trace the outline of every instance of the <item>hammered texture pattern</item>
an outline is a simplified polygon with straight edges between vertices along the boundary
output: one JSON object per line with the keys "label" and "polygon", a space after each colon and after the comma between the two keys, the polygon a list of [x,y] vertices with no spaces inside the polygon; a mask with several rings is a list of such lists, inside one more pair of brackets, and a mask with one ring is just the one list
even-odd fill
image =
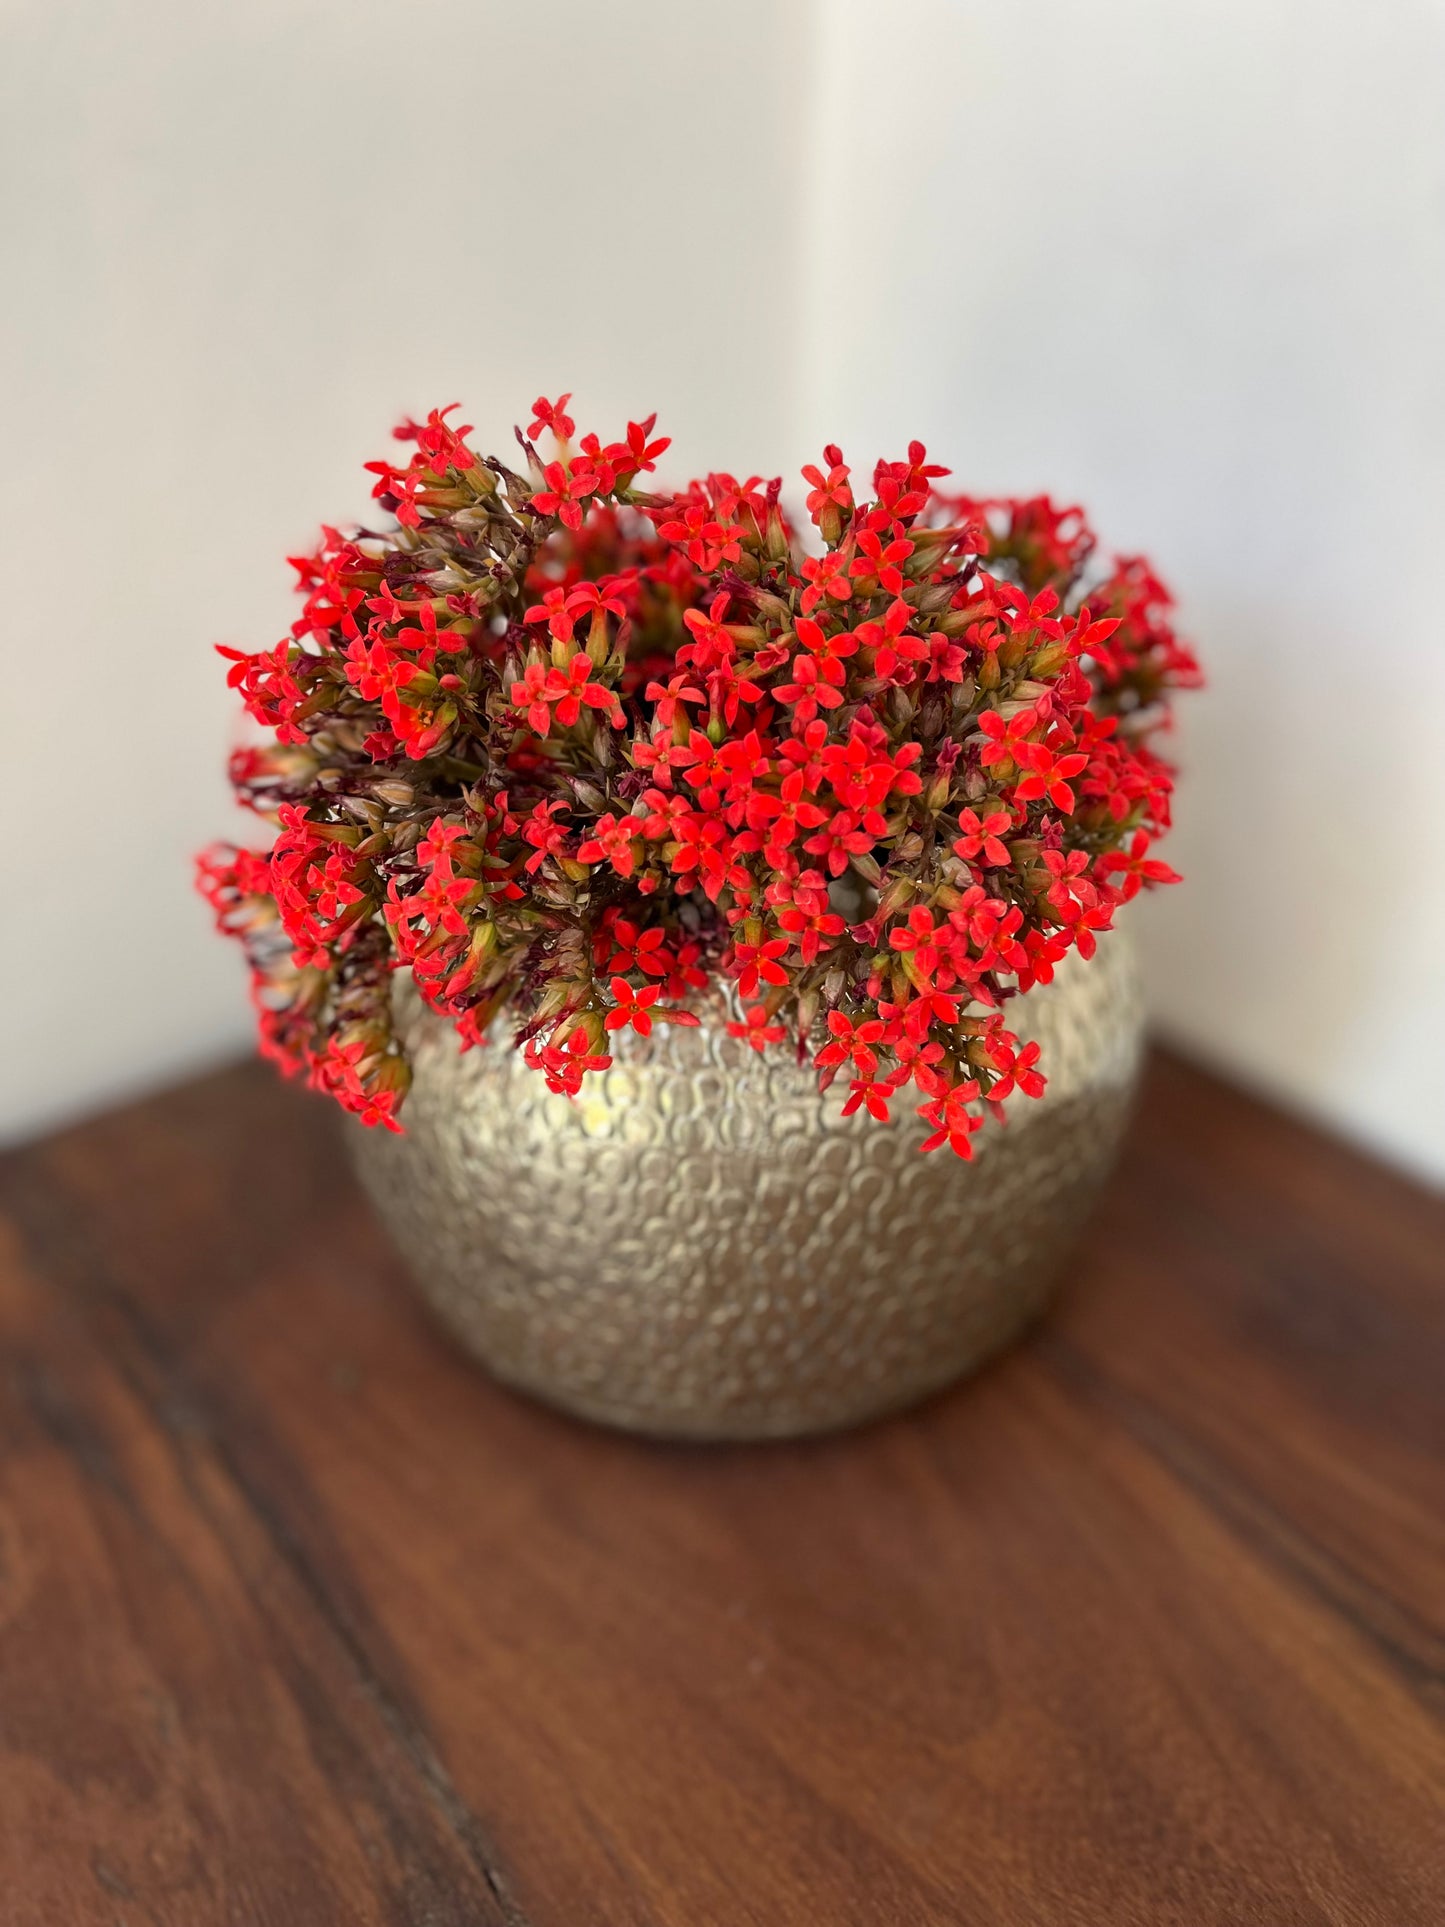
{"label": "hammered texture pattern", "polygon": [[1001,1349],[1038,1313],[1117,1148],[1138,1068],[1141,1015],[1128,937],[1115,931],[1087,965],[1071,956],[1055,981],[1012,1006],[1011,1023],[1042,1043],[1050,1085],[1042,1100],[1010,1099],[1008,1125],[985,1124],[972,1162],[916,1151],[924,1132],[908,1106],[894,1125],[841,1116],[842,1090],[819,1096],[814,1072],[776,1049],[760,1054],[728,1036],[718,1010],[698,1029],[658,1027],[650,1040],[622,1033],[613,1069],[589,1075],[577,1101],[553,1095],[505,1044],[459,1054],[452,1031],[405,992],[400,1017],[416,1069],[402,1138],[349,1125],[360,1173],[426,1298],[455,1335],[500,1378],[578,1414],[629,1429],[679,1437],[764,1438],[835,1429],[917,1401]]}

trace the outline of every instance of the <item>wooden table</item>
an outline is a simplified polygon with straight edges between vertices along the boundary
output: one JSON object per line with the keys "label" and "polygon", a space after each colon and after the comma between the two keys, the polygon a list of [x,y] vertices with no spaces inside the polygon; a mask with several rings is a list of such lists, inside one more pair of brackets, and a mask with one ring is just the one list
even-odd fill
{"label": "wooden table", "polygon": [[1057,1314],[1032,1342],[971,1385],[866,1434],[786,1448],[661,1448],[582,1428],[494,1388],[432,1331],[349,1178],[330,1111],[249,1066],[217,1075],[15,1153],[0,1168],[0,1893],[4,1927],[486,1927],[881,1927],[953,1922],[1097,1927],[1445,1923],[1445,1204],[1167,1058],[1156,1062],[1126,1158]]}

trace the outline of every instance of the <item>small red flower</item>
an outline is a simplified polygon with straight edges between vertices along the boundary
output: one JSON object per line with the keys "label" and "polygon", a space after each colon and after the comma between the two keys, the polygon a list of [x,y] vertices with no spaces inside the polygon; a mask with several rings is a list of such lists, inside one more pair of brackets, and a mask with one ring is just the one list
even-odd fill
{"label": "small red flower", "polygon": [[886,543],[881,535],[867,528],[856,535],[856,545],[859,552],[849,569],[850,577],[876,580],[880,588],[895,597],[901,596],[905,584],[901,566],[914,552],[915,544],[900,533]]}
{"label": "small red flower", "polygon": [[946,1146],[956,1155],[967,1161],[973,1156],[972,1137],[982,1125],[982,1117],[969,1107],[978,1099],[980,1088],[976,1080],[971,1079],[948,1089],[943,1095],[920,1107],[918,1115],[935,1128],[919,1149],[926,1153]]}
{"label": "small red flower", "polygon": [[953,842],[953,850],[966,861],[981,861],[988,867],[1003,867],[1011,862],[1010,852],[1001,839],[1011,826],[1012,818],[1007,810],[996,810],[981,818],[973,808],[965,808],[960,814],[961,836]]}
{"label": "small red flower", "polygon": [[837,877],[843,874],[853,857],[870,853],[876,840],[873,834],[861,827],[862,820],[857,810],[841,809],[833,814],[814,835],[805,840],[803,847],[808,853],[819,857],[825,864],[830,875]]}
{"label": "small red flower", "polygon": [[526,610],[523,616],[523,622],[530,625],[546,622],[552,638],[566,643],[572,641],[577,619],[569,606],[569,592],[560,586],[547,592],[541,603]]}
{"label": "small red flower", "polygon": [[929,980],[937,968],[942,954],[931,911],[926,906],[915,906],[909,911],[906,923],[889,931],[888,942],[892,949],[904,955],[911,967],[910,973],[921,985]]}
{"label": "small red flower", "polygon": [[742,555],[737,525],[722,521],[706,503],[688,504],[679,514],[661,523],[658,532],[663,539],[679,546],[691,562],[704,573],[710,573],[725,561],[736,561]]}
{"label": "small red flower", "polygon": [[594,945],[598,964],[607,963],[611,975],[634,971],[657,977],[666,976],[671,966],[666,933],[659,925],[642,930],[626,919],[609,916]]}
{"label": "small red flower", "polygon": [[890,1093],[886,1087],[866,1077],[852,1080],[850,1094],[843,1107],[842,1115],[846,1117],[853,1115],[860,1107],[866,1107],[869,1116],[877,1122],[886,1123],[890,1121]]}
{"label": "small red flower", "polygon": [[630,1026],[642,1036],[650,1036],[653,1025],[651,1009],[661,995],[660,986],[653,984],[634,990],[624,977],[614,976],[610,981],[609,987],[614,1001],[604,1020],[606,1029],[611,1031]]}
{"label": "small red flower", "polygon": [[705,692],[693,684],[685,674],[678,674],[670,678],[666,684],[655,681],[648,683],[645,693],[647,700],[655,705],[658,720],[667,726],[676,720],[681,702],[702,703],[706,700]]}
{"label": "small red flower", "polygon": [[739,942],[734,946],[733,959],[740,996],[746,999],[756,995],[760,981],[775,985],[786,985],[789,980],[787,972],[779,960],[786,956],[791,946],[789,940],[785,937],[754,944]]}
{"label": "small red flower", "polygon": [[992,710],[984,711],[978,718],[978,729],[986,739],[980,754],[982,766],[996,768],[1018,763],[1021,751],[1028,750],[1033,733],[1040,727],[1041,719],[1033,707],[1025,709],[1006,722],[999,712]]}
{"label": "small red flower", "polygon": [[1151,838],[1141,829],[1132,836],[1127,851],[1108,852],[1100,858],[1096,866],[1098,876],[1120,890],[1125,900],[1132,899],[1143,886],[1174,883],[1182,880],[1178,872],[1160,860],[1148,858]]}
{"label": "small red flower", "polygon": [[639,844],[637,819],[631,816],[619,819],[609,811],[596,821],[594,836],[581,844],[577,852],[578,861],[590,864],[608,860],[618,876],[629,878],[637,867]]}
{"label": "small red flower", "polygon": [[655,467],[656,457],[671,446],[671,437],[662,437],[649,440],[657,418],[655,412],[640,422],[629,422],[624,443],[610,445],[605,452],[608,459],[619,471],[631,476],[637,473],[650,471]]}
{"label": "small red flower", "polygon": [[594,464],[585,456],[577,456],[568,463],[553,461],[542,470],[547,487],[533,493],[529,506],[535,513],[546,516],[557,516],[566,527],[574,531],[580,530],[582,522],[582,501],[599,491],[600,479]]}
{"label": "small red flower", "polygon": [[577,724],[583,705],[605,713],[614,726],[621,726],[623,718],[620,702],[610,688],[592,680],[593,663],[581,650],[569,660],[564,670],[533,663],[527,667],[522,680],[511,685],[511,701],[514,708],[525,711],[530,728],[540,737],[549,734],[553,720],[565,728]]}
{"label": "small red flower", "polygon": [[1014,750],[1014,760],[1026,773],[1013,788],[1015,801],[1024,802],[1046,796],[1060,811],[1072,812],[1075,805],[1075,795],[1068,779],[1077,775],[1087,766],[1088,756],[1080,752],[1058,752],[1044,743],[1022,743]]}
{"label": "small red flower", "polygon": [[535,439],[544,429],[549,430],[560,442],[572,437],[576,423],[563,411],[571,398],[570,392],[561,396],[553,403],[539,396],[533,405],[533,418],[527,430],[528,439]]}
{"label": "small red flower", "polygon": [[747,1041],[755,1050],[760,1051],[768,1044],[784,1042],[786,1035],[784,1028],[771,1022],[763,1005],[753,1005],[745,1010],[743,1022],[729,1021],[726,1027],[731,1036]]}
{"label": "small red flower", "polygon": [[774,693],[780,701],[793,707],[798,723],[806,723],[816,715],[819,708],[836,709],[844,702],[840,687],[844,680],[841,668],[826,658],[820,660],[809,654],[799,654],[793,658],[790,683],[776,686]]}
{"label": "small red flower", "polygon": [[816,1060],[820,1066],[827,1067],[852,1062],[861,1071],[870,1076],[878,1069],[878,1060],[875,1048],[883,1038],[885,1027],[881,1019],[852,1019],[843,1011],[835,1009],[827,1014],[828,1042],[817,1051]]}
{"label": "small red flower", "polygon": [[805,466],[802,471],[803,479],[814,485],[806,500],[807,511],[817,521],[827,507],[833,507],[846,516],[851,510],[853,503],[852,492],[848,485],[850,470],[840,461],[834,461],[825,475],[817,466]]}
{"label": "small red flower", "polygon": [[585,1028],[578,1023],[560,1044],[554,1039],[544,1043],[534,1038],[525,1048],[525,1059],[531,1067],[541,1070],[550,1089],[560,1094],[575,1096],[579,1093],[584,1073],[608,1069],[613,1061],[610,1055],[592,1049]]}
{"label": "small red flower", "polygon": [[1040,1055],[1040,1046],[1036,1041],[1032,1041],[1014,1053],[1006,1047],[996,1045],[992,1054],[999,1065],[998,1074],[988,1093],[990,1101],[1000,1101],[1011,1093],[1016,1086],[1027,1095],[1036,1098],[1043,1095],[1047,1079],[1035,1068]]}
{"label": "small red flower", "polygon": [[826,597],[840,602],[849,600],[853,592],[848,563],[848,555],[845,551],[828,551],[818,557],[805,558],[802,565],[802,576],[809,586],[803,592],[801,603],[804,612],[812,612]]}

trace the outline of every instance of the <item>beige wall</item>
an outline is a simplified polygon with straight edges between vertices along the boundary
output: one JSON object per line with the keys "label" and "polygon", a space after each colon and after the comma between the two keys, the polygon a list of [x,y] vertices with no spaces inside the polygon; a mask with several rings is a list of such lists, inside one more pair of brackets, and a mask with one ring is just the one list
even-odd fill
{"label": "beige wall", "polygon": [[[1161,0],[897,1],[886,34],[868,0],[831,0],[810,231],[829,238],[814,260],[808,429],[866,453],[917,432],[980,488],[1049,490],[1087,504],[1107,538],[1156,557],[1204,654],[1212,688],[1185,706],[1178,830],[1168,853],[1188,882],[1142,906],[1154,1009],[1164,1029],[1192,1050],[1422,1171],[1445,1178],[1445,621],[1439,584],[1445,525],[1445,10],[1424,0]],[[864,272],[840,248],[849,235],[868,245]],[[899,191],[905,153],[916,184]]]}
{"label": "beige wall", "polygon": [[399,414],[459,398],[499,451],[539,390],[575,389],[584,418],[610,429],[655,406],[688,466],[783,460],[778,422],[791,391],[804,11],[747,0],[695,15],[671,5],[499,0],[145,0],[138,5],[36,0],[0,9],[0,312],[4,607],[0,1003],[10,1019],[0,1090],[0,1131],[25,1131],[233,1051],[249,1036],[239,959],[214,939],[190,886],[190,851],[233,825],[221,769],[235,716],[211,642],[270,643],[293,616],[285,556],[366,504],[362,460],[385,451]]}
{"label": "beige wall", "polygon": [[396,413],[459,397],[496,440],[541,387],[571,386],[599,424],[656,405],[689,465],[782,466],[839,437],[859,464],[917,433],[976,485],[1081,496],[1119,546],[1148,548],[1177,585],[1214,682],[1189,708],[1176,861],[1190,879],[1144,912],[1156,1011],[1181,1041],[1417,1167],[1445,1176],[1445,647],[1434,574],[1445,514],[1445,60],[1440,9],[1424,0],[1106,0],[997,7],[978,0],[730,0],[728,7],[484,0],[146,0],[145,6],[12,4],[0,9],[4,388],[4,916],[0,993],[13,1016],[0,1095],[0,1128],[23,1131],[233,1049],[245,1034],[237,966],[188,894],[187,852],[230,823],[220,771],[232,720],[210,639],[264,643],[290,619],[284,553],[365,502],[358,469]]}

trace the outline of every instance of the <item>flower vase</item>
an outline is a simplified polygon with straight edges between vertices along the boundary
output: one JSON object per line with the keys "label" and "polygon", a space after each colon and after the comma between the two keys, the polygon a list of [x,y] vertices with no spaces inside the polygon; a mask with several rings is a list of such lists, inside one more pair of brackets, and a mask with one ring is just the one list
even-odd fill
{"label": "flower vase", "polygon": [[778,1046],[759,1053],[727,1030],[725,1009],[704,1010],[701,1026],[617,1035],[612,1069],[589,1073],[576,1100],[553,1094],[503,1038],[462,1054],[454,1031],[398,979],[398,1019],[415,1071],[402,1137],[350,1126],[363,1181],[430,1306],[458,1340],[498,1378],[576,1415],[642,1433],[693,1439],[766,1439],[835,1430],[908,1406],[974,1369],[1017,1337],[1040,1312],[1115,1157],[1140,1061],[1141,1011],[1128,933],[1113,931],[1088,962],[1071,952],[1052,981],[1010,1004],[1010,1026],[1039,1045],[1049,1085],[1040,1099],[1015,1094],[975,1138],[973,1159],[918,1151],[926,1133],[903,1092],[890,1123],[843,1113],[846,1084],[820,1095],[816,1069]]}

